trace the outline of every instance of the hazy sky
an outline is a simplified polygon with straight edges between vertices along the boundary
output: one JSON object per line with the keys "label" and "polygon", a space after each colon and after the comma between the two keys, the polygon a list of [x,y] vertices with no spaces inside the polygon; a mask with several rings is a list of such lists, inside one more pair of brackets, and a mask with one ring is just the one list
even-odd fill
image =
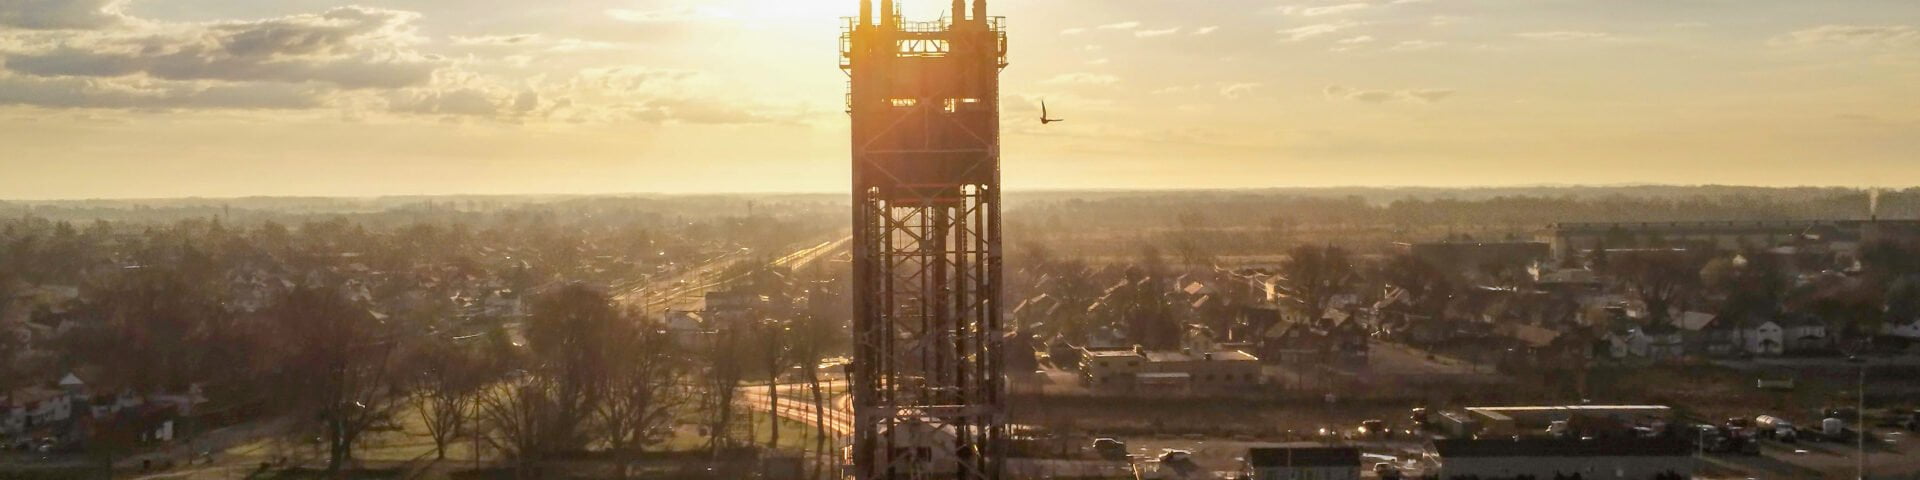
{"label": "hazy sky", "polygon": [[[996,0],[992,13],[1009,17],[1013,64],[1006,72],[1006,181],[1014,188],[1680,183],[1903,185],[1920,184],[1920,0]],[[0,198],[742,191],[835,191],[847,187],[846,78],[837,68],[838,18],[856,11],[852,0],[0,0]],[[906,0],[908,17],[941,16],[947,0]],[[1068,122],[1042,128],[1032,119],[1043,96]]]}

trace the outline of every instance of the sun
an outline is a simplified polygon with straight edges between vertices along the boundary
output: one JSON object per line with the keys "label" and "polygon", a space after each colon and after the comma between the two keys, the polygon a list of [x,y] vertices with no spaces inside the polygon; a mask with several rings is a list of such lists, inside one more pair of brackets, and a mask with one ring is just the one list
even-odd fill
{"label": "sun", "polygon": [[813,19],[850,17],[857,14],[858,4],[857,0],[803,0],[799,1],[781,0],[742,0],[735,2],[738,6],[735,12],[745,17],[767,19],[813,20]]}
{"label": "sun", "polygon": [[[828,18],[852,17],[857,15],[861,0],[738,0],[730,3],[737,7],[728,9],[743,17],[758,18],[780,18],[801,20]],[[903,15],[913,19],[932,19],[946,14],[952,2],[945,0],[906,0],[897,2]],[[873,2],[877,10],[879,2],[889,0],[867,0]]]}

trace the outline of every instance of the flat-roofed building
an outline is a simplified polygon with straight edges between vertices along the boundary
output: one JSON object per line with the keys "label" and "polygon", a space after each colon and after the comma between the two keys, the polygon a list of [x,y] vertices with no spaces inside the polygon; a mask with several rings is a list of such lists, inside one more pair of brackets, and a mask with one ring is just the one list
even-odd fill
{"label": "flat-roofed building", "polygon": [[1543,242],[1513,241],[1499,242],[1444,241],[1442,242],[1402,243],[1396,244],[1402,252],[1430,265],[1451,272],[1476,272],[1485,265],[1498,265],[1516,269],[1521,269],[1548,257],[1551,251],[1549,243]]}
{"label": "flat-roofed building", "polygon": [[1269,448],[1250,448],[1246,456],[1243,475],[1254,480],[1359,480],[1362,468],[1360,450],[1350,447],[1300,447],[1294,448],[1273,447]]}
{"label": "flat-roofed building", "polygon": [[1135,350],[1088,350],[1083,353],[1082,367],[1083,375],[1088,384],[1098,389],[1156,391],[1217,390],[1257,386],[1262,382],[1261,366],[1257,357],[1238,350],[1228,350],[1202,353]]}
{"label": "flat-roofed building", "polygon": [[1694,464],[1691,448],[1684,441],[1662,438],[1614,438],[1589,440],[1575,439],[1459,439],[1437,440],[1433,443],[1441,463],[1439,479],[1476,478],[1485,480],[1524,478],[1548,479],[1575,476],[1592,479],[1652,480],[1662,478],[1691,478]]}
{"label": "flat-roofed building", "polygon": [[1562,256],[1599,247],[1620,248],[1635,245],[1700,245],[1725,250],[1739,249],[1745,246],[1771,247],[1799,239],[1816,240],[1833,246],[1834,250],[1847,250],[1882,240],[1920,238],[1920,221],[1912,220],[1873,220],[1708,221],[1656,222],[1571,222],[1552,224],[1541,234],[1539,240],[1550,243],[1553,255]]}

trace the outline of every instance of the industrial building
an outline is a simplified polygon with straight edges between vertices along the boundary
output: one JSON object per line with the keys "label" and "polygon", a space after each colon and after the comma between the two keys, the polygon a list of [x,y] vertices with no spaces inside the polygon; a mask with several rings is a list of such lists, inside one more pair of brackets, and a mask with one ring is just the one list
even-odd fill
{"label": "industrial building", "polygon": [[1920,238],[1920,220],[1870,220],[1711,221],[1673,222],[1570,222],[1550,225],[1538,240],[1550,244],[1552,253],[1557,257],[1601,247],[1620,248],[1636,245],[1662,244],[1675,246],[1698,245],[1724,250],[1733,250],[1749,246],[1774,247],[1795,239],[1812,239],[1832,246],[1833,250],[1845,252],[1861,245],[1883,240]]}
{"label": "industrial building", "polygon": [[1362,469],[1361,452],[1355,447],[1302,447],[1298,448],[1253,448],[1248,450],[1243,475],[1253,480],[1359,480]]}
{"label": "industrial building", "polygon": [[1528,478],[1540,479],[1565,478],[1577,475],[1587,479],[1656,480],[1671,478],[1691,478],[1694,468],[1693,449],[1683,441],[1665,438],[1613,438],[1609,439],[1460,439],[1436,440],[1434,446],[1442,465],[1438,479],[1474,478],[1484,480]]}
{"label": "industrial building", "polygon": [[1403,253],[1439,269],[1458,272],[1473,271],[1489,264],[1516,269],[1523,269],[1532,264],[1548,257],[1551,252],[1549,243],[1518,241],[1496,242],[1444,241],[1442,242],[1398,243],[1397,247]]}
{"label": "industrial building", "polygon": [[1184,351],[1172,352],[1151,351],[1137,348],[1129,350],[1087,350],[1082,353],[1082,372],[1089,385],[1097,389],[1111,391],[1149,391],[1161,393],[1180,393],[1225,390],[1259,385],[1263,379],[1259,358],[1241,351],[1191,352]]}

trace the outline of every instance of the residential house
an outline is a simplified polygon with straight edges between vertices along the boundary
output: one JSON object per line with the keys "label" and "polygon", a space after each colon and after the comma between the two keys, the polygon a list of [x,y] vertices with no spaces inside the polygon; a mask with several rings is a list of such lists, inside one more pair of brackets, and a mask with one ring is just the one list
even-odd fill
{"label": "residential house", "polygon": [[1256,338],[1273,326],[1281,323],[1281,315],[1278,307],[1269,304],[1243,306],[1239,311],[1239,317],[1229,334],[1230,338],[1237,340]]}
{"label": "residential house", "polygon": [[1714,353],[1710,350],[1715,343],[1713,331],[1708,328],[1712,325],[1718,316],[1711,313],[1693,311],[1683,311],[1674,317],[1681,334],[1684,352],[1691,354],[1701,354]]}
{"label": "residential house", "polygon": [[1757,355],[1779,355],[1786,352],[1786,331],[1778,322],[1768,319],[1761,318],[1752,320],[1739,328],[1739,340],[1746,353]]}
{"label": "residential house", "polygon": [[1261,356],[1273,362],[1291,365],[1317,363],[1324,360],[1328,341],[1304,323],[1286,323],[1273,325],[1257,341],[1257,349]]}
{"label": "residential house", "polygon": [[1897,319],[1891,319],[1883,324],[1882,334],[1912,340],[1920,340],[1920,316],[1915,318],[1903,320]]}
{"label": "residential house", "polygon": [[12,405],[11,419],[7,423],[15,426],[10,434],[18,434],[51,425],[62,423],[72,418],[72,410],[75,398],[70,392],[46,387],[35,386],[16,390],[8,394],[8,399],[5,403]]}
{"label": "residential house", "polygon": [[1370,332],[1364,324],[1351,315],[1337,315],[1337,319],[1317,322],[1287,322],[1274,325],[1253,341],[1257,352],[1272,362],[1284,364],[1327,364],[1364,365],[1368,363],[1370,354]]}
{"label": "residential house", "polygon": [[1817,316],[1801,313],[1783,315],[1779,318],[1778,322],[1783,330],[1782,336],[1786,351],[1791,352],[1807,352],[1825,350],[1831,347],[1828,328],[1825,322]]}
{"label": "residential house", "polygon": [[1685,337],[1681,328],[1667,322],[1655,322],[1640,329],[1641,336],[1646,343],[1638,348],[1646,353],[1646,357],[1657,360],[1676,359],[1685,355]]}

